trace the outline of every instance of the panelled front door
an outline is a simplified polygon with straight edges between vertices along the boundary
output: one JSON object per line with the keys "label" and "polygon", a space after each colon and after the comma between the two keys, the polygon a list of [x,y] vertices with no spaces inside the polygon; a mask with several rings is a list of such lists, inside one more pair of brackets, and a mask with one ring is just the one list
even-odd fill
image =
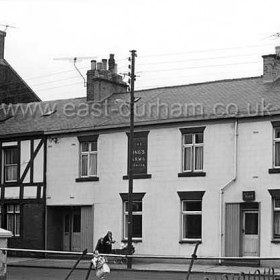
{"label": "panelled front door", "polygon": [[242,213],[242,256],[259,256],[259,214],[258,210],[243,210]]}
{"label": "panelled front door", "polygon": [[81,211],[80,207],[73,207],[75,208],[70,208],[64,211],[63,220],[64,225],[63,240],[63,250],[68,251],[81,251]]}

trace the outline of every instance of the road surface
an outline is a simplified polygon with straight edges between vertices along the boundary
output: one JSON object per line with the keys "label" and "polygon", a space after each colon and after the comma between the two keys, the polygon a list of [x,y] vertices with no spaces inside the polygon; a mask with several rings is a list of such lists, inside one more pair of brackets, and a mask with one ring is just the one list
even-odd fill
{"label": "road surface", "polygon": [[[18,267],[8,267],[7,280],[64,280],[67,275],[69,271],[65,269],[45,268]],[[170,280],[184,280],[186,276],[186,272],[154,272],[132,271],[123,271],[113,270],[108,276],[106,280]],[[87,270],[75,270],[68,280],[84,280],[86,276]],[[208,275],[202,274],[198,274],[196,273],[191,275],[190,280],[201,280]],[[92,271],[89,278],[90,280],[99,279],[94,276],[94,271]],[[214,275],[211,275],[210,279],[214,279]]]}

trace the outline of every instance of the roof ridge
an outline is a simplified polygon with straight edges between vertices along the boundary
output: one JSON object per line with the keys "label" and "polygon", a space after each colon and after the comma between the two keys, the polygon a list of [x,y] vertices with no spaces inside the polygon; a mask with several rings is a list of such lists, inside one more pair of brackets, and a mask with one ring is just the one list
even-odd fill
{"label": "roof ridge", "polygon": [[230,82],[242,80],[257,79],[262,78],[262,75],[260,76],[247,77],[239,78],[225,79],[210,81],[194,83],[178,85],[171,86],[167,86],[151,88],[138,90],[135,90],[135,92],[152,91],[152,90],[163,89],[175,88],[184,87],[195,86],[200,85],[204,85],[216,83],[226,82]]}

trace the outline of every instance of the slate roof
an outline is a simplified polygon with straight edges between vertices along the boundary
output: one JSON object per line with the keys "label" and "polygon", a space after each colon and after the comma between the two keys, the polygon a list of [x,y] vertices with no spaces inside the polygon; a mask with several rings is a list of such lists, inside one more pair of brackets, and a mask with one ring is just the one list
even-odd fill
{"label": "slate roof", "polygon": [[[236,79],[210,82],[135,91],[135,97],[142,97],[136,104],[135,115],[135,126],[143,125],[215,119],[238,118],[275,115],[280,114],[280,81],[268,84],[264,84],[261,77]],[[0,137],[30,133],[38,133],[51,134],[125,127],[129,127],[129,107],[125,102],[129,102],[130,96],[128,92],[121,94],[115,94],[100,103],[87,102],[86,98],[79,98],[48,101],[25,104],[16,104],[9,107],[0,104]],[[45,111],[46,116],[42,116]]]}

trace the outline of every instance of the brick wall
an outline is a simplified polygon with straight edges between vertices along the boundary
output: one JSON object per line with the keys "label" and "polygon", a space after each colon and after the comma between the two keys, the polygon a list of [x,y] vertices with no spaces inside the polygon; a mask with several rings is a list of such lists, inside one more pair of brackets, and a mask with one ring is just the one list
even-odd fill
{"label": "brick wall", "polygon": [[44,205],[35,203],[23,204],[23,210],[21,214],[21,237],[13,237],[8,240],[8,247],[15,248],[36,249],[40,250],[44,249],[44,230],[45,212]]}

